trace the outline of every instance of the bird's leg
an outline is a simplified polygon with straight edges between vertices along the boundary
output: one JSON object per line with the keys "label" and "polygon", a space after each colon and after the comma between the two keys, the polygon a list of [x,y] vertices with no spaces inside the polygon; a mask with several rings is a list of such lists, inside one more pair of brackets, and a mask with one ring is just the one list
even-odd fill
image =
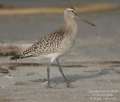
{"label": "bird's leg", "polygon": [[57,64],[60,72],[64,79],[67,85],[67,87],[70,87],[70,83],[68,79],[67,79],[65,75],[59,62],[59,59],[56,59]]}
{"label": "bird's leg", "polygon": [[48,84],[48,88],[51,88],[50,83],[50,64],[51,66],[50,62],[47,66],[47,76]]}

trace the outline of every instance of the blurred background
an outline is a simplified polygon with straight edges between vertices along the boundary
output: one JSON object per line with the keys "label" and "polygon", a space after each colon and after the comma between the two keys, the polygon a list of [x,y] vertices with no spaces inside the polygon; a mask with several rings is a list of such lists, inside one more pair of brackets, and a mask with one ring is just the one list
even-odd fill
{"label": "blurred background", "polygon": [[84,4],[99,3],[116,3],[116,4],[120,3],[120,1],[118,0],[0,0],[0,3],[5,5],[9,5],[23,7],[27,7],[25,6],[30,7],[34,7],[38,6],[36,7],[45,6],[56,6],[59,7],[57,6],[69,5],[70,3],[75,4]]}
{"label": "blurred background", "polygon": [[[77,19],[79,27],[78,26],[79,29],[78,36],[72,50],[69,54],[69,59],[74,57],[77,61],[85,60],[119,60],[120,58],[120,44],[119,46],[120,40],[119,41],[120,35],[120,0],[0,0],[0,45],[2,46],[8,44],[24,45],[33,43],[34,41],[39,40],[39,36],[40,37],[59,28],[64,23],[63,18],[63,12],[64,8],[71,6],[71,5],[75,7],[79,12],[82,18],[86,19],[96,24],[96,27],[94,28],[84,23],[79,19]],[[5,50],[1,52],[3,53],[6,50],[4,49]]]}

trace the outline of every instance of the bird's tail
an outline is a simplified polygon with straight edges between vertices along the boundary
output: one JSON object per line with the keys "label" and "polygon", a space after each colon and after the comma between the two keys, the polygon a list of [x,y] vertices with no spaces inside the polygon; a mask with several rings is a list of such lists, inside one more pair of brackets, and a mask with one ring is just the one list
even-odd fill
{"label": "bird's tail", "polygon": [[24,56],[22,55],[15,55],[11,57],[10,60],[14,60],[26,58],[31,57],[33,57],[33,55]]}
{"label": "bird's tail", "polygon": [[9,59],[13,60],[16,60],[22,58],[20,55],[14,55],[16,56],[13,56]]}

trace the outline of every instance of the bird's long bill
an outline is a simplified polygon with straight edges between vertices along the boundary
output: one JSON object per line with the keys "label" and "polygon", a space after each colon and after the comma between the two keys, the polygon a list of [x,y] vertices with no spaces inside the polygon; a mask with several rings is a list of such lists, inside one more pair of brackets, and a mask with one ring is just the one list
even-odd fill
{"label": "bird's long bill", "polygon": [[[80,20],[94,27],[97,26],[95,24],[85,19],[82,19]],[[78,14],[75,10],[74,13],[76,16],[80,17],[79,12]]]}
{"label": "bird's long bill", "polygon": [[95,24],[85,19],[81,19],[82,21],[94,27],[97,26]]}

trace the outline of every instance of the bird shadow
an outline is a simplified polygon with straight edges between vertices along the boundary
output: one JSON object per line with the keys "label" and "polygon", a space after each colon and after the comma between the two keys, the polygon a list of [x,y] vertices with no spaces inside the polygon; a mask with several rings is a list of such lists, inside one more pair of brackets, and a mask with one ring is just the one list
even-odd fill
{"label": "bird shadow", "polygon": [[[90,79],[98,77],[105,75],[110,74],[110,70],[106,69],[104,69],[99,72],[97,72],[93,74],[93,73],[89,75],[82,75],[78,74],[70,75],[66,75],[66,76],[70,82],[74,82],[78,80],[85,79]],[[58,76],[60,77],[55,77],[51,79],[51,80],[57,84],[65,82],[64,81],[64,80],[62,76]]]}

